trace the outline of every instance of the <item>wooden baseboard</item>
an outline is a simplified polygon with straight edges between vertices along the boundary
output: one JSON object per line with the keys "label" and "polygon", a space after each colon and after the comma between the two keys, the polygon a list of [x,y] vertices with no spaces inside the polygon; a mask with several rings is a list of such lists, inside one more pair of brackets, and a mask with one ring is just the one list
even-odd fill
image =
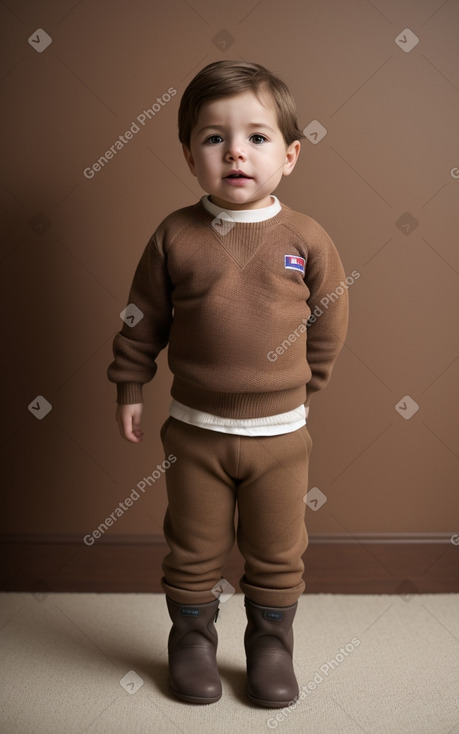
{"label": "wooden baseboard", "polygon": [[[163,593],[160,584],[162,558],[169,552],[163,536],[105,536],[90,546],[84,544],[82,536],[57,535],[2,535],[0,539],[1,562],[0,575],[0,588],[4,591],[32,592],[41,598],[52,592],[76,592]],[[304,556],[306,593],[383,594],[398,594],[405,599],[416,593],[459,593],[459,543],[459,536],[452,534],[381,534],[377,535],[340,536],[336,535],[310,537],[309,546]],[[243,560],[235,545],[228,559],[223,575],[240,593],[238,581],[243,572]]]}

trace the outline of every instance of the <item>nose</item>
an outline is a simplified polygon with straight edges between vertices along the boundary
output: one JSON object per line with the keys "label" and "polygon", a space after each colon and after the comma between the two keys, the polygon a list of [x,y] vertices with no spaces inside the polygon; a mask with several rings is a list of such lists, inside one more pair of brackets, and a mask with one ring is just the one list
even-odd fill
{"label": "nose", "polygon": [[228,142],[227,148],[225,152],[225,160],[230,161],[239,160],[245,160],[246,156],[245,149],[242,141],[238,139],[233,139]]}

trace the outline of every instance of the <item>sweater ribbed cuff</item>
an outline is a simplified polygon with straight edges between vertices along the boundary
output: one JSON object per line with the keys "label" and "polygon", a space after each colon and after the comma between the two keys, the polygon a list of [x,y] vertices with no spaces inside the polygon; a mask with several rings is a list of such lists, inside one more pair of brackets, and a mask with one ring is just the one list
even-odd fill
{"label": "sweater ribbed cuff", "polygon": [[143,402],[142,389],[142,383],[117,383],[117,400],[118,404],[134,404]]}

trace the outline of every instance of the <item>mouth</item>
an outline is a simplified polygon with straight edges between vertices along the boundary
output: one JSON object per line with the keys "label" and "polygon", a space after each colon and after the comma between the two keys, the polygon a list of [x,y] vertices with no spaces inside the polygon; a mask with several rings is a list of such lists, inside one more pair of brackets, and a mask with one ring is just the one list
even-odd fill
{"label": "mouth", "polygon": [[235,171],[224,177],[226,179],[250,179],[252,178],[244,173],[245,172],[239,171]]}

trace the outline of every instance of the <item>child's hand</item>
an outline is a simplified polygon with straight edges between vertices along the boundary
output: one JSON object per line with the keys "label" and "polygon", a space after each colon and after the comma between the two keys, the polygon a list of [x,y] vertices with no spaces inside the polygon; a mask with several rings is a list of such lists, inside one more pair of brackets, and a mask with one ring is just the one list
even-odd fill
{"label": "child's hand", "polygon": [[143,437],[143,432],[141,429],[141,418],[143,406],[142,402],[137,404],[118,404],[116,414],[116,418],[122,437],[132,442],[138,443],[142,441]]}

